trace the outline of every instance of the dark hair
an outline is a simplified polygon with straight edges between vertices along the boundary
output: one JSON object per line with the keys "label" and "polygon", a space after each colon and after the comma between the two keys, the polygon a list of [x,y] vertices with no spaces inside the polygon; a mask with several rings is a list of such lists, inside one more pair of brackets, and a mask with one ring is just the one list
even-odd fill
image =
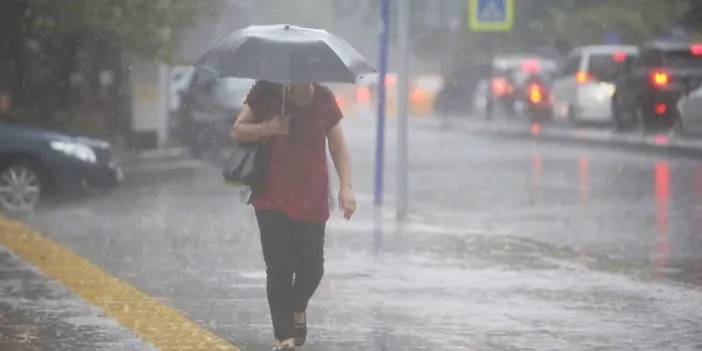
{"label": "dark hair", "polygon": [[255,83],[249,92],[246,100],[247,104],[253,109],[255,114],[263,115],[263,118],[277,114],[282,110],[282,91],[283,87],[281,84],[260,80],[255,82]]}
{"label": "dark hair", "polygon": [[271,82],[269,81],[259,80],[255,82],[253,88],[252,86],[252,91],[256,90],[263,96],[273,99],[274,97],[278,100],[282,100],[282,93],[283,85],[278,83]]}
{"label": "dark hair", "polygon": [[[254,111],[254,113],[269,116],[280,114],[282,107],[282,96],[283,86],[282,84],[261,80],[257,80],[251,89],[247,97],[246,102]],[[327,88],[315,83],[311,83],[315,85],[315,91],[319,94],[331,95]]]}

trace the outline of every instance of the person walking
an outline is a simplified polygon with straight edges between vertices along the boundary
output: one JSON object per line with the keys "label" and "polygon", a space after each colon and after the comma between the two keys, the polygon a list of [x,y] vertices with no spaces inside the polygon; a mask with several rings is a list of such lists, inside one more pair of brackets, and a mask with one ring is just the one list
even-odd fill
{"label": "person walking", "polygon": [[232,128],[232,137],[236,142],[246,143],[264,141],[267,147],[267,172],[260,185],[253,188],[251,200],[258,223],[267,277],[267,293],[276,344],[274,350],[292,350],[305,343],[307,332],[307,306],[323,276],[325,224],[329,217],[329,178],[327,168],[327,145],[339,179],[339,205],[346,220],[350,219],[357,207],[351,180],[350,159],[341,123],[342,114],[331,91],[320,84],[308,83],[285,86],[267,81],[257,81],[247,96],[244,106]]}

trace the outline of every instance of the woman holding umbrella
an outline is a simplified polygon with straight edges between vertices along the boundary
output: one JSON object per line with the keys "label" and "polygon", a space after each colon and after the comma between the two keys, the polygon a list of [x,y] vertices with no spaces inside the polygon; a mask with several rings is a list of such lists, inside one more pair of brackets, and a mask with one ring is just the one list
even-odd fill
{"label": "woman holding umbrella", "polygon": [[357,208],[351,180],[350,160],[340,120],[342,116],[332,91],[316,82],[344,82],[353,83],[362,75],[376,72],[362,56],[343,40],[325,31],[299,27],[278,25],[274,26],[254,26],[235,32],[205,54],[196,65],[222,76],[233,76],[257,79],[232,129],[232,138],[239,143],[266,143],[266,173],[253,191],[251,200],[259,226],[267,277],[267,292],[276,343],[274,350],[291,350],[305,343],[307,331],[306,309],[309,301],[320,283],[323,273],[325,224],[329,217],[329,179],[327,169],[326,151],[328,146],[339,180],[339,204],[346,219],[350,219]]}
{"label": "woman holding umbrella", "polygon": [[326,88],[317,84],[290,85],[285,103],[290,114],[285,116],[275,115],[273,111],[280,111],[281,87],[277,84],[259,81],[251,91],[233,129],[233,137],[239,142],[254,142],[267,139],[268,169],[265,181],[255,191],[251,202],[256,211],[267,270],[267,289],[275,336],[280,350],[291,349],[304,343],[306,335],[306,308],[323,275],[323,247],[325,231],[325,223],[329,217],[329,190],[325,144],[327,144],[339,178],[339,203],[346,219],[350,219],[356,207],[352,185],[349,157],[340,121],[342,117],[332,93]]}

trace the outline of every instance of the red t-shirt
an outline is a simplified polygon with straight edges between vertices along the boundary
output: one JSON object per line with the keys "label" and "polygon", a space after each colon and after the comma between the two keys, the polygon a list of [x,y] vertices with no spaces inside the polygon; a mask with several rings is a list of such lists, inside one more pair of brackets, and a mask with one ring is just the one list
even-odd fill
{"label": "red t-shirt", "polygon": [[[326,152],[326,133],[338,123],[342,116],[333,94],[328,88],[315,84],[314,97],[311,103],[305,106],[298,106],[288,101],[286,105],[286,113],[291,115],[290,134],[283,136],[273,136],[267,140],[268,166],[264,182],[253,192],[252,203],[255,209],[279,211],[285,214],[292,220],[310,223],[325,223],[329,217],[329,182]],[[256,84],[247,97],[246,102],[257,119],[266,120],[281,113],[282,92],[280,86],[262,82]]]}

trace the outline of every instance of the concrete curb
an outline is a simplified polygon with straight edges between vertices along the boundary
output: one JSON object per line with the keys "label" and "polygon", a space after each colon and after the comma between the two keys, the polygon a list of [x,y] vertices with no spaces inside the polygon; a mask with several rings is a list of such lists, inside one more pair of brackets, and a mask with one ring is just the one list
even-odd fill
{"label": "concrete curb", "polygon": [[524,137],[549,141],[568,142],[598,146],[605,146],[626,149],[631,149],[680,154],[695,157],[702,157],[702,139],[682,138],[666,133],[654,134],[620,133],[609,130],[603,130],[583,128],[568,129],[562,126],[543,124],[506,123],[498,121],[493,122],[473,121],[454,121],[449,122],[448,128],[458,127],[462,130],[474,133],[481,133],[502,136]]}

